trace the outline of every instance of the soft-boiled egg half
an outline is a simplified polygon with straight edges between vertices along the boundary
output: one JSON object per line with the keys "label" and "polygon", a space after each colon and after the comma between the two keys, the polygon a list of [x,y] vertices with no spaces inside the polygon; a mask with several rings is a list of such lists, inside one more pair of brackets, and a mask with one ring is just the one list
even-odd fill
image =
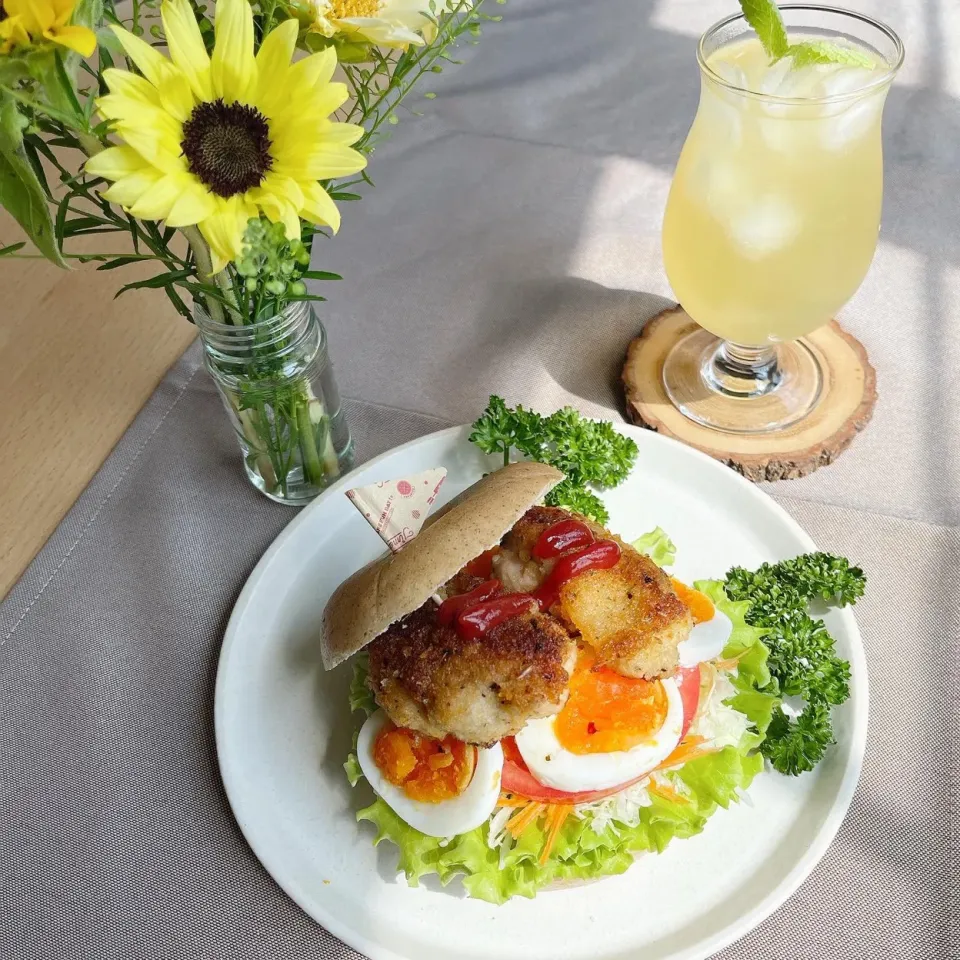
{"label": "soft-boiled egg half", "polygon": [[694,621],[694,625],[689,636],[678,648],[680,667],[690,667],[721,656],[733,629],[730,619],[718,610],[707,595],[671,577],[674,589],[690,610]]}
{"label": "soft-boiled egg half", "polygon": [[499,743],[489,748],[476,748],[449,737],[439,741],[393,725],[383,711],[377,711],[366,720],[358,736],[357,757],[362,771],[376,793],[410,826],[428,836],[444,838],[466,833],[487,821],[495,808],[499,796],[504,755]]}
{"label": "soft-boiled egg half", "polygon": [[669,756],[680,742],[684,719],[683,702],[675,680],[647,681],[623,677],[604,667],[595,668],[592,654],[585,650],[580,655],[571,681],[569,698],[558,715],[528,722],[515,738],[517,748],[533,776],[543,785],[569,792],[607,789],[631,782],[655,768]]}
{"label": "soft-boiled egg half", "polygon": [[720,657],[732,633],[733,625],[729,618],[718,610],[714,610],[713,616],[708,620],[696,622],[688,638],[678,645],[680,667],[692,667],[702,662],[712,660]]}

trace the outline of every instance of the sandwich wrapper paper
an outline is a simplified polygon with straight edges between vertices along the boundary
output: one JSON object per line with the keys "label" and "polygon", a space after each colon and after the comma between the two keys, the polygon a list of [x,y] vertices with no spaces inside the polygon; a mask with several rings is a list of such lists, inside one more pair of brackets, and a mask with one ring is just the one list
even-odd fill
{"label": "sandwich wrapper paper", "polygon": [[434,503],[447,474],[446,468],[437,467],[413,475],[347,490],[346,495],[383,540],[391,551],[395,553],[418,534]]}

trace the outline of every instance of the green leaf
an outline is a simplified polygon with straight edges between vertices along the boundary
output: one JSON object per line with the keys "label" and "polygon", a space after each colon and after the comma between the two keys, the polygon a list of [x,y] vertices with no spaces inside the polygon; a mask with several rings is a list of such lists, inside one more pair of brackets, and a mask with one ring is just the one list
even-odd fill
{"label": "green leaf", "polygon": [[165,287],[176,282],[191,278],[195,274],[191,268],[175,271],[171,271],[146,279],[129,283],[120,288],[113,299],[119,298],[123,293],[137,289],[155,289]]}
{"label": "green leaf", "polygon": [[653,530],[644,534],[631,544],[637,551],[650,557],[657,565],[662,567],[672,565],[676,556],[676,547],[666,533],[658,526]]}
{"label": "green leaf", "polygon": [[349,703],[351,711],[362,711],[369,717],[377,708],[373,693],[367,683],[368,667],[368,658],[365,652],[356,656],[349,693]]}
{"label": "green leaf", "polygon": [[316,271],[310,270],[299,275],[304,279],[327,280],[339,280],[343,279],[342,276],[336,273],[325,271]]}
{"label": "green leaf", "polygon": [[793,58],[794,66],[798,68],[820,64],[834,64],[854,66],[872,70],[877,68],[877,62],[864,51],[856,48],[824,40],[814,40],[790,45],[785,55]]}
{"label": "green leaf", "polygon": [[57,242],[50,210],[43,188],[23,148],[23,130],[26,120],[20,115],[15,100],[7,93],[0,94],[0,203],[17,221],[29,239],[48,260],[63,268],[67,267]]}
{"label": "green leaf", "polygon": [[739,0],[746,21],[756,32],[768,56],[773,60],[779,59],[787,54],[789,46],[786,30],[779,10],[774,0]]}
{"label": "green leaf", "polygon": [[97,271],[107,271],[117,269],[131,264],[144,262],[145,257],[139,256],[126,256],[115,258],[107,261],[97,267]]}
{"label": "green leaf", "polygon": [[15,253],[26,246],[26,241],[20,241],[0,248],[0,256],[6,256]]}

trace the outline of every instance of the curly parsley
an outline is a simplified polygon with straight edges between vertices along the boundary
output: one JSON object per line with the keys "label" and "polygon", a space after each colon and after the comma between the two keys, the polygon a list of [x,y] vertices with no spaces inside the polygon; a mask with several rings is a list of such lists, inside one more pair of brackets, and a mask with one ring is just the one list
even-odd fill
{"label": "curly parsley", "polygon": [[806,709],[794,720],[778,705],[760,750],[778,771],[792,776],[813,769],[833,740],[829,707],[843,703],[849,696],[850,664],[836,655],[834,641],[822,620],[811,618],[807,606],[814,599],[841,606],[856,602],[864,593],[865,579],[862,569],[850,565],[846,559],[819,552],[772,564],[763,564],[756,572],[737,567],[728,572],[723,589],[732,600],[748,600],[751,605],[746,617],[747,623],[764,629],[763,641],[769,650],[768,666],[772,677],[770,692],[804,699]]}
{"label": "curly parsley", "polygon": [[568,406],[546,417],[518,405],[511,409],[500,396],[492,395],[484,412],[473,425],[469,439],[487,454],[502,454],[506,466],[513,450],[531,459],[551,465],[564,472],[567,476],[546,498],[547,504],[565,507],[603,523],[608,521],[609,515],[601,500],[587,486],[613,487],[625,480],[637,459],[638,449],[633,440],[617,432],[610,422],[589,420]]}

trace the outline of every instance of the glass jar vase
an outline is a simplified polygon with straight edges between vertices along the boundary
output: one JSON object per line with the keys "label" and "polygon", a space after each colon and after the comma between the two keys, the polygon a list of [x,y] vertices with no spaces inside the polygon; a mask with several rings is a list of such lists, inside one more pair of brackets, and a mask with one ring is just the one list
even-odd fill
{"label": "glass jar vase", "polygon": [[325,330],[310,303],[294,302],[276,316],[253,323],[237,324],[215,320],[198,304],[193,311],[204,349],[206,366],[215,381],[239,442],[247,475],[254,486],[273,501],[294,505],[306,504],[353,465],[352,443],[329,357]]}

